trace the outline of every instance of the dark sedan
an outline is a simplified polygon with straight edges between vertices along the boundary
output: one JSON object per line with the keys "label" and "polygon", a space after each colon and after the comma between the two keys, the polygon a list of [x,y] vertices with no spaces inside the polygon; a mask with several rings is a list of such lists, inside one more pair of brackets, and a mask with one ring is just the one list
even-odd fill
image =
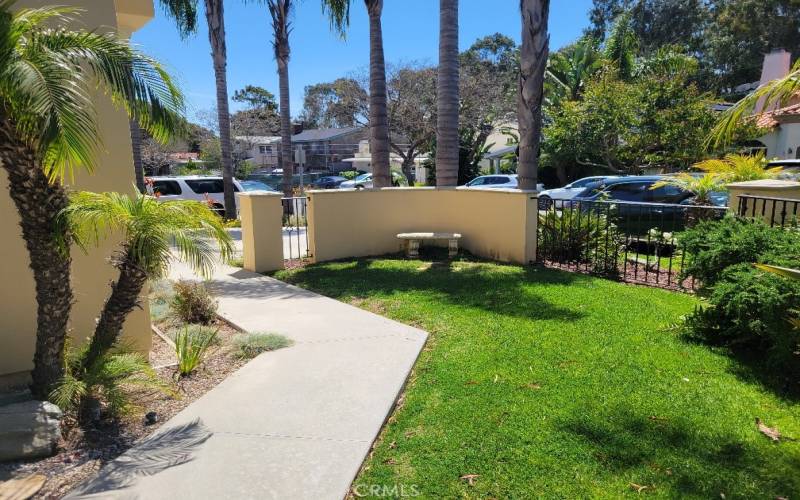
{"label": "dark sedan", "polygon": [[334,189],[338,188],[341,183],[347,180],[345,177],[337,176],[326,176],[318,178],[309,185],[314,189]]}

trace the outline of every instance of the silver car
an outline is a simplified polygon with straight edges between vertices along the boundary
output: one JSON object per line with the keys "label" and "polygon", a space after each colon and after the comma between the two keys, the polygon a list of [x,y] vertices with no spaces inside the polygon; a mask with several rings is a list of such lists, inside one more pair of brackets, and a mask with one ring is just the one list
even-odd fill
{"label": "silver car", "polygon": [[[464,187],[479,189],[518,189],[518,178],[517,174],[491,174],[477,177],[468,182]],[[544,189],[544,185],[540,183],[536,185],[538,190]]]}
{"label": "silver car", "polygon": [[539,203],[543,206],[549,206],[551,200],[559,200],[555,202],[557,207],[561,207],[564,200],[570,200],[577,196],[590,184],[608,179],[619,177],[620,176],[591,176],[576,180],[560,188],[544,190],[539,193]]}

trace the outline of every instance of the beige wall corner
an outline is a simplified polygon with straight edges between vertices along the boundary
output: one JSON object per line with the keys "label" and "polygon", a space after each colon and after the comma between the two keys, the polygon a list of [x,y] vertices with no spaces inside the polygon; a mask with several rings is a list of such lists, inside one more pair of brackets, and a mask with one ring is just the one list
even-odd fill
{"label": "beige wall corner", "polygon": [[[35,343],[36,309],[32,272],[28,265],[28,254],[21,236],[17,212],[8,194],[9,186],[6,173],[0,174],[0,210],[4,215],[0,220],[0,228],[5,236],[3,257],[0,261],[0,347],[0,375],[24,373],[31,369]],[[131,194],[135,192],[129,125],[125,112],[115,107],[107,96],[98,89],[92,99],[99,124],[102,148],[97,157],[95,173],[78,172],[68,189],[96,191],[116,191]],[[70,320],[70,334],[76,345],[90,336],[104,301],[110,292],[110,282],[117,277],[117,271],[109,262],[110,258],[118,249],[119,240],[112,238],[102,244],[100,248],[91,250],[88,255],[76,248],[72,250],[73,264],[72,280],[75,298]],[[82,9],[76,20],[76,28],[117,30],[119,22],[114,0],[70,0],[55,2],[44,0],[20,0],[13,8],[36,7],[55,4],[74,6]],[[143,352],[149,351],[151,335],[148,303],[143,295],[142,309],[135,309],[127,318],[124,326],[123,339],[126,344]],[[152,0],[120,0],[119,4],[125,4],[141,17],[152,11]]]}
{"label": "beige wall corner", "polygon": [[[783,180],[758,180],[727,184],[729,195],[729,210],[735,213],[752,216],[761,216],[768,222],[775,220],[778,225],[794,216],[800,217],[800,203],[793,202],[784,202],[780,200],[800,200],[800,182]],[[747,195],[765,199],[756,199],[742,198],[742,195]],[[779,200],[772,200],[768,198],[775,198]]]}
{"label": "beige wall corner", "polygon": [[256,192],[238,193],[242,231],[243,259],[245,269],[255,272],[267,272],[284,268],[283,249],[282,222],[283,210],[281,202],[281,193],[265,192]]}

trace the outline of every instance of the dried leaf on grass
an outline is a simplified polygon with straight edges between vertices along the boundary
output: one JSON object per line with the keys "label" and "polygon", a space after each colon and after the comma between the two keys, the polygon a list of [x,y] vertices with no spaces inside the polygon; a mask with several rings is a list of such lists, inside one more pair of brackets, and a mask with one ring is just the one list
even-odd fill
{"label": "dried leaf on grass", "polygon": [[466,474],[461,476],[460,477],[461,480],[465,480],[468,484],[470,486],[474,486],[476,479],[481,476],[477,474]]}
{"label": "dried leaf on grass", "polygon": [[779,442],[782,436],[781,435],[777,428],[771,428],[767,426],[757,417],[755,420],[758,430],[763,434],[775,442]]}

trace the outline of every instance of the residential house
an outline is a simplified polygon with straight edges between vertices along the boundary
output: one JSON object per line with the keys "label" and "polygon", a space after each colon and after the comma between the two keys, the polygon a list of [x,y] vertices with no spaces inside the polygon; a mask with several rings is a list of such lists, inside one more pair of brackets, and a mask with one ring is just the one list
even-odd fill
{"label": "residential house", "polygon": [[352,164],[342,160],[353,157],[359,150],[359,142],[368,138],[368,128],[362,127],[349,127],[347,128],[323,129],[312,129],[304,130],[292,136],[292,143],[295,154],[295,163],[301,163],[306,171],[339,171],[352,169]]}
{"label": "residential house", "polygon": [[280,158],[280,136],[235,136],[233,145],[235,158],[238,160],[248,160],[258,168],[271,171],[279,166]]}
{"label": "residential house", "polygon": [[[764,109],[764,101],[757,103],[756,110],[758,114],[757,124],[770,131],[758,139],[761,149],[765,149],[767,158],[788,159],[800,159],[800,92],[796,96],[783,106],[774,106]],[[762,85],[770,81],[787,75],[791,68],[791,54],[783,49],[777,49],[766,55],[759,84]]]}

